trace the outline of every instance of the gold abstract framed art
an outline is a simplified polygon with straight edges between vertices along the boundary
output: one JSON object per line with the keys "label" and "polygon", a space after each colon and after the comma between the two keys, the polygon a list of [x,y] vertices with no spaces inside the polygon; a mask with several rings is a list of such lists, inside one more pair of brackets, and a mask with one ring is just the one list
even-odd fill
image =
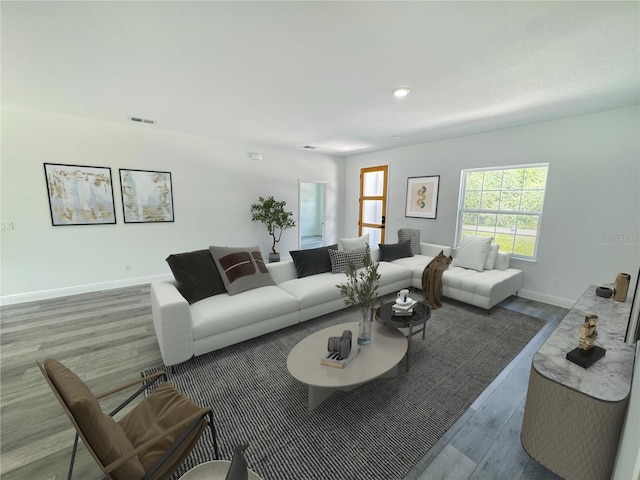
{"label": "gold abstract framed art", "polygon": [[171,172],[119,169],[124,219],[124,223],[174,222],[174,216]]}
{"label": "gold abstract framed art", "polygon": [[52,226],[81,225],[115,224],[116,222],[111,169],[107,167],[96,167],[90,166],[44,163],[44,167],[47,186]]}
{"label": "gold abstract framed art", "polygon": [[405,216],[431,219],[435,219],[437,215],[437,209],[440,175],[434,175],[436,176],[408,177],[407,190],[406,209]]}

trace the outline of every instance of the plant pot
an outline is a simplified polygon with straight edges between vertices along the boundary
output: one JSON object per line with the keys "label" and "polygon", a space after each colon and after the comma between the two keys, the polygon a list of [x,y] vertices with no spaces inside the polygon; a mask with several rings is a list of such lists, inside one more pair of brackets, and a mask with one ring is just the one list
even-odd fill
{"label": "plant pot", "polygon": [[280,254],[278,253],[269,253],[269,263],[279,262],[280,260]]}

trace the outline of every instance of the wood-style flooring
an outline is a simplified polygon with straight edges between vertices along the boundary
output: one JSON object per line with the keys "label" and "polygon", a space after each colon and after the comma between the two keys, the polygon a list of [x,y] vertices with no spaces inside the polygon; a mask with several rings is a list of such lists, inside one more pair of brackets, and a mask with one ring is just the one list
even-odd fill
{"label": "wood-style flooring", "polygon": [[[0,334],[0,477],[4,480],[57,480],[66,478],[74,432],[34,362],[51,357],[60,360],[80,376],[94,392],[99,393],[138,377],[142,370],[158,364],[161,360],[152,325],[149,286],[140,286],[2,307]],[[507,479],[511,480],[556,479],[555,475],[529,458],[520,445],[519,435],[531,359],[537,349],[564,316],[568,310],[512,296],[502,306],[548,320],[548,324],[487,389],[458,421],[409,473],[406,480],[425,479]],[[73,479],[102,479],[101,473],[82,444],[79,448]],[[114,406],[118,399],[103,403],[105,411]]]}

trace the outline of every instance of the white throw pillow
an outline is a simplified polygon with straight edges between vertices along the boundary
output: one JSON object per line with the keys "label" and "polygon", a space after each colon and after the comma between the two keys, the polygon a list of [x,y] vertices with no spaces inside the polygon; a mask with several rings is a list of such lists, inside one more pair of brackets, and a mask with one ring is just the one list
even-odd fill
{"label": "white throw pillow", "polygon": [[491,243],[490,248],[484,267],[485,270],[490,270],[494,269],[496,261],[498,255],[499,245],[497,244],[492,244]]}
{"label": "white throw pillow", "polygon": [[479,271],[483,271],[489,253],[490,247],[493,237],[484,237],[468,235],[464,235],[462,241],[460,248],[458,250],[457,255],[453,263],[453,266],[473,269]]}
{"label": "white throw pillow", "polygon": [[494,269],[504,270],[509,268],[510,266],[510,262],[511,254],[509,253],[499,253],[497,257]]}
{"label": "white throw pillow", "polygon": [[352,250],[361,248],[366,247],[369,243],[369,233],[368,233],[356,238],[343,238],[339,239],[340,245],[343,250]]}

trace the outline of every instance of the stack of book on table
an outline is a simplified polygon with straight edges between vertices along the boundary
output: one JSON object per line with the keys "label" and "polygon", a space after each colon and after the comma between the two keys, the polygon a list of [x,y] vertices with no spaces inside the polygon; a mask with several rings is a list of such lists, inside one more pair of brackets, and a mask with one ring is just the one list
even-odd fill
{"label": "stack of book on table", "polygon": [[413,308],[418,302],[412,299],[410,299],[405,303],[400,303],[396,302],[392,307],[393,315],[397,317],[398,316],[413,316]]}

